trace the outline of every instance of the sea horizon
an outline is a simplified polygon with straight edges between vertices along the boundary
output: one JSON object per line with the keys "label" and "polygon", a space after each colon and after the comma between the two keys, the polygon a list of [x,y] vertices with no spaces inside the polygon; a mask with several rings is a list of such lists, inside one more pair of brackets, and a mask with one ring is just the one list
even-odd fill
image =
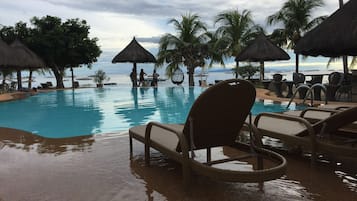
{"label": "sea horizon", "polygon": [[[73,68],[73,73],[76,81],[80,82],[80,86],[95,86],[95,84],[91,77],[98,70],[103,70],[110,78],[109,83],[114,83],[121,86],[130,86],[130,82],[129,75],[133,67],[133,63],[112,63],[111,60],[118,52],[110,51],[104,51],[97,62],[93,63],[91,68],[87,68],[87,66]],[[300,73],[314,74],[318,73],[325,74],[336,71],[341,72],[343,71],[341,59],[334,62],[327,66],[329,58],[323,57],[310,57],[304,58],[300,55],[299,71]],[[284,61],[264,62],[265,79],[271,79],[273,74],[280,73],[284,75],[284,79],[288,80],[292,80],[292,73],[295,72],[295,54],[290,50],[287,51],[290,56],[290,60]],[[234,78],[234,75],[231,69],[236,65],[233,57],[226,61],[225,67],[215,64],[210,67],[208,65],[203,68],[199,67],[195,69],[195,74],[209,74],[206,78],[208,83],[212,83],[216,80]],[[53,73],[45,73],[45,74],[34,72],[33,77],[32,87],[38,87],[41,83],[49,81],[53,82],[54,86],[57,83]],[[137,63],[137,71],[144,70],[147,75],[151,75],[155,66],[153,63]],[[156,69],[160,75],[160,78],[167,79],[165,85],[175,85],[165,76],[165,66]],[[65,87],[71,87],[71,74],[70,69],[67,69],[64,79]],[[185,75],[184,85],[186,84],[188,79],[186,66],[181,68]],[[28,72],[23,70],[22,76],[24,78],[28,77]],[[252,78],[259,79],[259,71]],[[261,65],[254,61],[251,65],[258,66]],[[240,62],[240,67],[245,65],[248,63]],[[198,83],[199,77],[195,77],[195,82]],[[25,88],[27,83],[22,83]],[[16,80],[16,75],[12,77]]]}

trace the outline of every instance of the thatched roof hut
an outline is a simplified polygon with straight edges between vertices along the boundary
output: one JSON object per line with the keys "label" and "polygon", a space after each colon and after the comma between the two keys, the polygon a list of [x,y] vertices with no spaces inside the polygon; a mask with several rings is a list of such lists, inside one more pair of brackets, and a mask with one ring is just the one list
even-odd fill
{"label": "thatched roof hut", "polygon": [[272,43],[264,34],[261,34],[244,49],[236,56],[235,60],[237,61],[241,61],[260,62],[261,66],[260,67],[260,79],[263,80],[264,78],[264,61],[288,60],[289,60],[290,56],[281,48]]}
{"label": "thatched roof hut", "polygon": [[319,25],[304,35],[299,41],[294,49],[295,53],[312,56],[318,56],[320,55],[328,57],[337,57],[346,55],[351,56],[357,56],[357,0],[350,0],[346,4],[336,11]]}
{"label": "thatched roof hut", "polygon": [[136,64],[139,63],[156,63],[156,60],[154,56],[148,51],[139,44],[134,37],[132,41],[120,52],[113,58],[112,63],[119,63],[132,62],[133,64],[133,71],[131,75],[133,86],[134,87],[138,86],[137,85],[137,68]]}
{"label": "thatched roof hut", "polygon": [[1,68],[12,66],[16,64],[16,62],[14,58],[13,58],[11,54],[12,50],[13,49],[9,47],[7,43],[5,43],[0,37],[0,67],[3,67]]}
{"label": "thatched roof hut", "polygon": [[113,58],[112,63],[128,62],[139,63],[155,63],[156,61],[155,57],[148,51],[139,44],[134,37],[132,41],[120,52]]}
{"label": "thatched roof hut", "polygon": [[238,61],[248,61],[255,62],[268,61],[285,60],[289,60],[290,56],[281,48],[272,43],[264,34],[261,34],[249,45],[244,49],[237,55],[235,60]]}
{"label": "thatched roof hut", "polygon": [[45,65],[43,61],[31,50],[26,46],[18,40],[16,40],[9,46],[13,48],[12,55],[13,53],[16,58],[18,66],[17,64],[17,67],[19,67],[23,69],[27,69],[40,68],[45,67]]}
{"label": "thatched roof hut", "polygon": [[32,51],[22,43],[18,40],[15,40],[10,46],[6,43],[0,39],[0,67],[3,68],[10,68],[18,70],[19,69],[23,69],[40,68],[45,67],[45,65],[43,61]]}

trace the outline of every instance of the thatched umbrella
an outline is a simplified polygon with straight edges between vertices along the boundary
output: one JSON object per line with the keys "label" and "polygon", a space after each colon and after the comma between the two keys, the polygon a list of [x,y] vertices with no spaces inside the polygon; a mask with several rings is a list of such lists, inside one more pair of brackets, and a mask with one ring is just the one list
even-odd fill
{"label": "thatched umbrella", "polygon": [[113,58],[112,63],[119,63],[132,62],[133,64],[133,77],[132,75],[133,81],[133,87],[137,87],[137,68],[136,64],[139,63],[155,63],[156,61],[155,57],[148,51],[139,44],[134,37],[132,41],[120,52]]}
{"label": "thatched umbrella", "polygon": [[14,57],[15,57],[17,62],[18,82],[18,88],[20,89],[22,88],[21,79],[21,74],[20,70],[23,69],[29,69],[30,73],[29,80],[29,87],[31,87],[32,72],[34,69],[46,67],[43,61],[32,51],[25,45],[18,40],[17,39],[9,46],[13,49],[12,53]]}
{"label": "thatched umbrella", "polygon": [[[320,24],[310,31],[308,32],[299,40],[294,49],[296,53],[311,56],[318,56],[320,55],[328,57],[351,56],[357,56],[357,0],[351,0],[337,10]],[[347,73],[348,69],[344,69],[345,73]]]}
{"label": "thatched umbrella", "polygon": [[16,40],[12,43],[11,43],[10,47],[12,47],[14,51],[13,53],[16,54],[16,58],[19,63],[19,66],[23,68],[40,68],[45,67],[45,65],[41,58],[40,58],[31,50],[28,47],[18,40]]}
{"label": "thatched umbrella", "polygon": [[290,60],[290,56],[282,49],[271,42],[264,34],[260,34],[254,41],[244,49],[237,55],[235,60],[238,61],[243,61],[260,62],[260,79],[263,80],[264,78],[264,61],[286,60]]}
{"label": "thatched umbrella", "polygon": [[17,65],[17,61],[12,57],[14,56],[10,53],[12,52],[12,48],[9,47],[7,43],[5,43],[0,37],[0,67],[2,68],[6,68],[10,66],[14,66]]}

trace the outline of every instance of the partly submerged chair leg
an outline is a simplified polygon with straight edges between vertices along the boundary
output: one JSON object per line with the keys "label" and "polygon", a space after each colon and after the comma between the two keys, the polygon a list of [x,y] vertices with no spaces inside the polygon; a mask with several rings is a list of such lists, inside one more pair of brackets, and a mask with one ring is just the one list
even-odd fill
{"label": "partly submerged chair leg", "polygon": [[130,157],[132,157],[133,150],[132,139],[131,135],[129,133],[129,143],[130,153]]}
{"label": "partly submerged chair leg", "polygon": [[149,166],[150,164],[150,146],[146,144],[145,145],[145,165]]}
{"label": "partly submerged chair leg", "polygon": [[206,153],[207,157],[206,155],[207,159],[206,158],[207,162],[207,163],[211,162],[211,148],[210,147],[206,149]]}
{"label": "partly submerged chair leg", "polygon": [[182,168],[183,180],[183,184],[185,189],[188,189],[189,187],[191,178],[189,177],[191,177],[189,161],[188,160],[184,160],[182,164]]}
{"label": "partly submerged chair leg", "polygon": [[263,170],[264,168],[264,166],[263,157],[259,155],[257,157],[257,169],[259,170]]}

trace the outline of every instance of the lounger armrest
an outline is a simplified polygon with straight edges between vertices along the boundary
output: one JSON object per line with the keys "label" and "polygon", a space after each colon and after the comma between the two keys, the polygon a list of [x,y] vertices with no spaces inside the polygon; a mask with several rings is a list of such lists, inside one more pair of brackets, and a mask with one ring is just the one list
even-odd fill
{"label": "lounger armrest", "polygon": [[[312,124],[310,123],[305,119],[300,117],[289,115],[277,113],[259,113],[254,120],[254,124],[258,129],[258,131],[260,127],[259,124],[262,117],[266,117],[279,120],[296,122],[302,125],[306,128],[307,132],[309,135],[313,143],[316,141],[315,137],[316,135]],[[275,123],[273,122],[269,122],[273,124]],[[296,133],[297,136],[300,133]],[[279,126],[278,124],[277,126]],[[286,124],[285,126],[287,126]],[[289,127],[288,129],[290,129]]]}
{"label": "lounger armrest", "polygon": [[150,144],[150,140],[152,127],[158,127],[162,129],[166,130],[176,135],[179,141],[183,157],[188,159],[189,157],[189,151],[187,141],[185,137],[182,132],[182,130],[178,130],[168,126],[168,125],[157,122],[149,122],[146,127],[145,136],[145,144],[148,145]]}
{"label": "lounger armrest", "polygon": [[307,108],[300,113],[300,117],[306,118],[305,117],[305,115],[309,113],[310,112],[315,112],[328,113],[330,115],[334,114],[341,111],[339,111],[339,110],[327,108],[320,108],[311,107]]}

